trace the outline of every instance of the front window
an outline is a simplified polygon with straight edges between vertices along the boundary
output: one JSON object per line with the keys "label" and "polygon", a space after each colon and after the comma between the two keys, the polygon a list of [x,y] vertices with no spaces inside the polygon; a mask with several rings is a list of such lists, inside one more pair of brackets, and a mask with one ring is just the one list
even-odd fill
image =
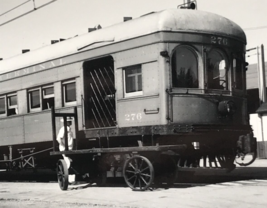
{"label": "front window", "polygon": [[138,65],[134,66],[128,67],[124,69],[125,91],[125,97],[129,96],[142,95],[142,76],[141,65]]}
{"label": "front window", "polygon": [[175,50],[175,51],[172,57],[172,79],[173,87],[184,88],[198,88],[199,86],[198,73],[198,61],[196,55],[189,47],[181,46]]}
{"label": "front window", "polygon": [[222,51],[217,49],[213,49],[208,53],[206,61],[207,69],[207,85],[209,89],[220,89],[227,90],[228,88],[227,66],[227,61],[226,57]]}

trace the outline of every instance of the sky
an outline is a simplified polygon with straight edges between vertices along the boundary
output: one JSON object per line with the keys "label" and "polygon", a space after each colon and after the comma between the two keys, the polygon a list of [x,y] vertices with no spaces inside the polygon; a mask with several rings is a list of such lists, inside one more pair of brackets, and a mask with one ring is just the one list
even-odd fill
{"label": "sky", "polygon": [[[21,54],[22,49],[28,49],[33,50],[50,44],[51,40],[56,40],[60,38],[68,38],[87,33],[88,29],[100,24],[103,28],[123,21],[123,17],[130,17],[135,18],[153,11],[160,11],[165,9],[174,8],[183,3],[185,0],[0,0],[0,58],[6,59]],[[247,37],[247,49],[254,48],[263,44],[266,48],[265,53],[267,53],[267,0],[197,0],[197,9],[218,14],[232,20],[243,28]],[[256,50],[248,51],[247,63],[252,64],[257,62]],[[9,21],[25,13],[29,13],[15,20]],[[38,9],[33,10],[34,7]]]}

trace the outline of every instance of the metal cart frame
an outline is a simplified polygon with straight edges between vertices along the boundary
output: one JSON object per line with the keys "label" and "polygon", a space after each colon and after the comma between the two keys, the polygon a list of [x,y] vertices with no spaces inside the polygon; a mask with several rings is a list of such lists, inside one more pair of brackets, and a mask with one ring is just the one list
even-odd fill
{"label": "metal cart frame", "polygon": [[[123,156],[124,160],[120,165],[122,169],[122,175],[127,185],[133,190],[143,191],[148,189],[152,184],[159,183],[161,176],[164,176],[167,181],[167,186],[173,183],[177,174],[177,164],[175,157],[181,152],[186,149],[186,145],[165,145],[143,146],[141,141],[137,143],[140,146],[130,147],[97,148],[87,149],[68,150],[68,143],[67,134],[65,134],[65,151],[56,151],[56,147],[57,143],[56,138],[56,134],[55,117],[63,117],[65,132],[67,132],[67,117],[73,117],[75,120],[75,130],[77,135],[78,130],[77,113],[77,108],[74,108],[74,113],[55,113],[54,109],[51,110],[53,135],[53,151],[49,154],[53,156],[58,155],[64,155],[68,157],[72,160],[71,167],[68,169],[64,159],[60,159],[57,164],[57,174],[59,186],[63,190],[67,190],[69,183],[69,173],[71,172],[81,175],[91,171],[99,176],[101,175],[105,177],[107,169],[102,165],[105,160],[107,155],[111,155],[118,154]],[[90,168],[86,166],[92,166]],[[94,171],[92,171],[93,167]]]}

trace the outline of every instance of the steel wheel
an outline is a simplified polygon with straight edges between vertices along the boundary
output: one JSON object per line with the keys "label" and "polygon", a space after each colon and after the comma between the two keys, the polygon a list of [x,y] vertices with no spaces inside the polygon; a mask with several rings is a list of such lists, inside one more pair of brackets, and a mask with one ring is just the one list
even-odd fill
{"label": "steel wheel", "polygon": [[66,162],[62,159],[61,158],[58,162],[57,167],[57,176],[59,185],[62,191],[63,190],[67,190],[68,186],[68,170]]}
{"label": "steel wheel", "polygon": [[126,184],[133,190],[143,191],[149,188],[152,183],[154,179],[154,169],[150,161],[146,158],[142,156],[133,156],[133,157],[127,160],[124,165],[123,170],[123,174]]}
{"label": "steel wheel", "polygon": [[247,166],[253,163],[257,157],[257,152],[255,152],[246,154],[241,153],[236,156],[235,161],[238,165],[243,166]]}

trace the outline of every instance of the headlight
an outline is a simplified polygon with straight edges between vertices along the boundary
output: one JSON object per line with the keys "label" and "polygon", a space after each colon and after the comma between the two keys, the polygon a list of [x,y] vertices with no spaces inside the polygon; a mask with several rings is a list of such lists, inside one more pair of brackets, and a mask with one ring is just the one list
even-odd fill
{"label": "headlight", "polygon": [[221,115],[225,116],[229,115],[233,115],[234,114],[236,110],[236,106],[234,102],[232,101],[220,101],[218,105],[218,110]]}

